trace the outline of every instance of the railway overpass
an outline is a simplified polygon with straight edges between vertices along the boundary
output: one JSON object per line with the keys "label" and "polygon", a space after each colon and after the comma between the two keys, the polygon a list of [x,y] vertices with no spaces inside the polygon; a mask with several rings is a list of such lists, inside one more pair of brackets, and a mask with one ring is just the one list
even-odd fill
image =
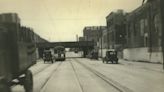
{"label": "railway overpass", "polygon": [[42,57],[43,50],[46,48],[54,48],[56,46],[64,46],[66,48],[78,48],[83,51],[84,55],[82,56],[86,57],[86,56],[90,51],[94,49],[94,42],[92,41],[81,41],[77,42],[78,41],[74,42],[51,42],[37,43],[36,45],[39,51],[40,55],[38,55]]}
{"label": "railway overpass", "polygon": [[47,42],[41,43],[37,43],[37,47],[40,48],[54,48],[56,46],[64,46],[66,48],[93,48],[94,46],[94,42],[92,41],[81,41],[77,42]]}

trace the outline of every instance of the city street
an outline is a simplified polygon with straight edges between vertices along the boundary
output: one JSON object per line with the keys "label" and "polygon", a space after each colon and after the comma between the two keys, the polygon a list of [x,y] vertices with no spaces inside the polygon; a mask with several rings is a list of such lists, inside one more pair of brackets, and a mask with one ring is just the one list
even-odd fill
{"label": "city street", "polygon": [[[162,69],[162,65],[161,64],[157,64],[138,62],[133,62],[129,61],[119,60],[119,64],[105,64],[100,60],[92,60],[84,58],[77,58],[73,57],[75,58],[67,58],[66,61],[62,62],[55,62],[54,64],[48,63],[44,64],[42,60],[38,60],[38,63],[31,68],[32,73],[33,71],[34,83],[34,92],[163,92],[164,90],[164,73]],[[14,86],[16,87],[12,87],[13,92],[23,92],[23,87],[21,86]]]}
{"label": "city street", "polygon": [[164,5],[164,0],[68,0],[45,0],[41,1],[37,0],[18,0],[17,2],[14,0],[1,0],[0,3],[0,67],[0,92],[164,92]]}

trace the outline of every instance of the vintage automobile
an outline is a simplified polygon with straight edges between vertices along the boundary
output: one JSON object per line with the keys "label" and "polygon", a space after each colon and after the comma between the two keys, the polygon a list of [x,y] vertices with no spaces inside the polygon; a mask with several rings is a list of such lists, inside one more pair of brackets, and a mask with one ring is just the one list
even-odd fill
{"label": "vintage automobile", "polygon": [[94,59],[98,60],[98,51],[93,51],[92,50],[90,59]]}
{"label": "vintage automobile", "polygon": [[106,51],[106,55],[103,59],[103,63],[106,63],[111,62],[113,64],[114,63],[118,64],[118,62],[117,51],[113,50],[108,50],[110,51]]}
{"label": "vintage automobile", "polygon": [[78,50],[73,51],[76,53],[78,53]]}
{"label": "vintage automobile", "polygon": [[44,64],[45,62],[49,62],[53,63],[53,59],[52,54],[50,50],[44,50],[43,55]]}

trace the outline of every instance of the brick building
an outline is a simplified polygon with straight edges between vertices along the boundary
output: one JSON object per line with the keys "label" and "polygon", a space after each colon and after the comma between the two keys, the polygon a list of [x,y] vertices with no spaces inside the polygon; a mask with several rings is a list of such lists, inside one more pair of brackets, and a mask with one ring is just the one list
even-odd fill
{"label": "brick building", "polygon": [[126,27],[127,35],[127,42],[126,49],[124,49],[124,58],[130,60],[144,61],[157,62],[162,62],[161,41],[161,22],[160,5],[159,0],[154,0],[150,2],[148,2],[146,3],[136,9],[130,13],[128,15],[126,19],[127,19]]}
{"label": "brick building", "polygon": [[96,47],[98,40],[99,42],[99,39],[102,35],[102,30],[103,30],[107,27],[103,26],[87,26],[89,27],[85,27],[83,30],[83,36],[86,42],[87,41],[93,41],[95,44]]}
{"label": "brick building", "polygon": [[112,49],[121,50],[126,43],[125,37],[126,33],[126,28],[125,23],[126,25],[126,19],[127,13],[126,13],[122,10],[117,10],[116,12],[112,12],[106,17],[107,25],[107,32],[104,34],[107,34],[107,37],[104,36],[104,40],[106,37],[107,41],[104,42],[107,42],[108,46],[107,47],[108,49]]}
{"label": "brick building", "polygon": [[85,41],[85,38],[83,37],[79,37],[79,41]]}

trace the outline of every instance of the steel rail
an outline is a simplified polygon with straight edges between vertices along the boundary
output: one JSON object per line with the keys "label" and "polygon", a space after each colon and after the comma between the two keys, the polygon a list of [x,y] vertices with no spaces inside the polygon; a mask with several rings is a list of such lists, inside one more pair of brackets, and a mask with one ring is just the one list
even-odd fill
{"label": "steel rail", "polygon": [[60,62],[56,68],[55,68],[51,74],[44,83],[41,87],[42,88],[38,91],[41,92],[44,87],[45,87],[48,82],[52,77],[53,74],[57,71],[60,66],[61,66],[62,62]]}
{"label": "steel rail", "polygon": [[94,74],[105,82],[110,85],[114,88],[120,92],[134,92],[132,90],[124,86],[112,79],[108,77],[94,69],[82,63],[76,59],[75,59],[78,64],[79,64]]}
{"label": "steel rail", "polygon": [[76,77],[80,87],[81,91],[84,92],[84,90],[79,78],[75,68],[72,62],[70,60],[69,62],[71,65]]}

